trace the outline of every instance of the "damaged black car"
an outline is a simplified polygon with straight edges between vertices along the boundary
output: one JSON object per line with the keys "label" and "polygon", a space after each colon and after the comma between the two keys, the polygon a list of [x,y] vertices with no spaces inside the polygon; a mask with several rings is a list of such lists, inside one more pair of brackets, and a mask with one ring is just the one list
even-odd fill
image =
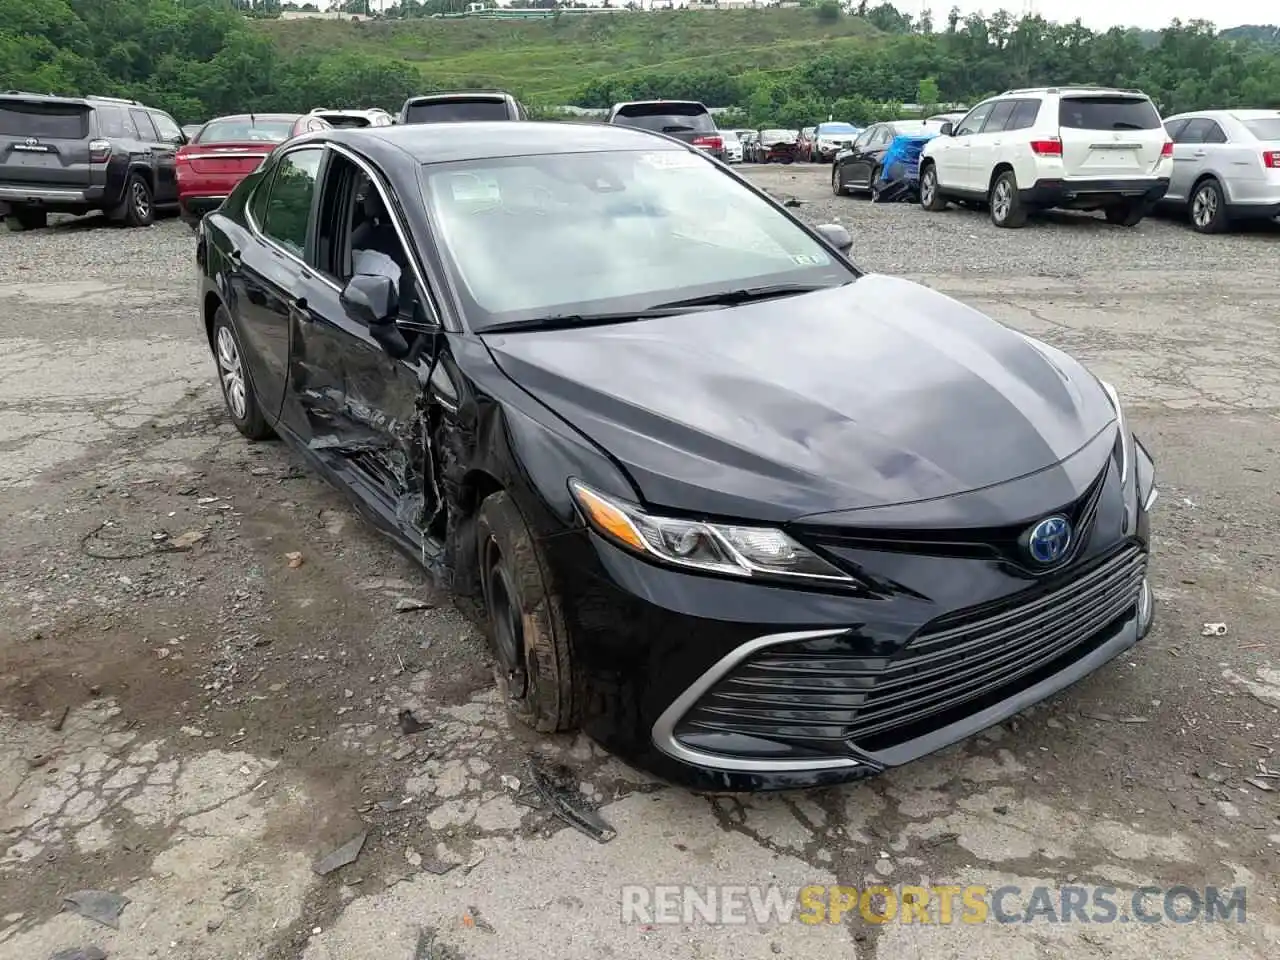
{"label": "damaged black car", "polygon": [[1156,497],[1153,461],[1131,432],[1118,393],[1070,357],[923,286],[857,269],[847,255],[853,241],[840,226],[810,227],[742,178],[684,143],[618,126],[495,122],[320,131],[283,144],[200,227],[197,244],[203,324],[231,419],[248,439],[285,438],[393,540],[453,590],[481,599],[501,688],[516,715],[541,732],[581,729],[626,759],[677,782],[720,791],[810,786],[856,779],[920,757],[1000,721],[1085,676],[1137,642],[1152,626],[1148,516]]}

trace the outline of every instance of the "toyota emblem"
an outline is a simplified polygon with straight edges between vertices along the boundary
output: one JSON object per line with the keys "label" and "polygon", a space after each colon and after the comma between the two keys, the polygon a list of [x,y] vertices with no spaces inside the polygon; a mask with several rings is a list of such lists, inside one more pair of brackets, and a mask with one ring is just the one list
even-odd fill
{"label": "toyota emblem", "polygon": [[38,145],[39,142],[37,138],[27,137],[24,143],[29,146],[33,146]]}

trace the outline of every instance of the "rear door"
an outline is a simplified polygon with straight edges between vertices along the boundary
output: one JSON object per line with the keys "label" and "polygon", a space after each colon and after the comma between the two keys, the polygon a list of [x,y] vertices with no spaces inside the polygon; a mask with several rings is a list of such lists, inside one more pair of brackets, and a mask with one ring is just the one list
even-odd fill
{"label": "rear door", "polygon": [[1166,135],[1157,110],[1149,98],[1138,94],[1112,93],[1063,93],[1059,103],[1059,135],[1062,141],[1064,176],[1068,179],[1127,179],[1153,177],[1157,172]]}
{"label": "rear door", "polygon": [[1179,125],[1172,137],[1174,144],[1174,161],[1170,187],[1166,195],[1171,199],[1188,199],[1192,187],[1201,174],[1209,167],[1210,158],[1206,144],[1215,128],[1222,131],[1212,119],[1200,117],[1192,117]]}
{"label": "rear door", "polygon": [[626,104],[619,108],[612,121],[616,125],[628,126],[664,134],[692,145],[701,138],[719,135],[713,119],[705,106],[700,103],[665,101],[654,103]]}
{"label": "rear door", "polygon": [[0,183],[81,190],[91,185],[92,177],[88,144],[91,137],[90,108],[82,104],[35,98],[0,97]]}

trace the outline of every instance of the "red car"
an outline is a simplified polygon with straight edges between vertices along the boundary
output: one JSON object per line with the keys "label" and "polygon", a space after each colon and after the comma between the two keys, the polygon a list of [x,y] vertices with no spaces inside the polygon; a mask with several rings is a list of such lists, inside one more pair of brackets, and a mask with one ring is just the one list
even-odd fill
{"label": "red car", "polygon": [[265,157],[280,144],[302,133],[331,128],[331,124],[318,116],[293,114],[263,113],[220,117],[206,123],[192,139],[176,153],[176,172],[181,216],[193,229],[205,214],[218,207],[239,181],[257,168]]}

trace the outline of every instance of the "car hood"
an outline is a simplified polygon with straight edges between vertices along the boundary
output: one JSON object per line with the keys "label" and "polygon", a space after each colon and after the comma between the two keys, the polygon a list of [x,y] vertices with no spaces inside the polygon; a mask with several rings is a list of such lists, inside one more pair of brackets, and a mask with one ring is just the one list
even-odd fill
{"label": "car hood", "polygon": [[1080,449],[1116,418],[1106,393],[1080,363],[926,287],[886,276],[867,275],[844,287],[730,308],[591,328],[494,334],[483,339],[506,374],[601,447],[627,470],[647,503],[694,512],[782,523],[809,514],[909,503],[977,490],[1051,467]]}

